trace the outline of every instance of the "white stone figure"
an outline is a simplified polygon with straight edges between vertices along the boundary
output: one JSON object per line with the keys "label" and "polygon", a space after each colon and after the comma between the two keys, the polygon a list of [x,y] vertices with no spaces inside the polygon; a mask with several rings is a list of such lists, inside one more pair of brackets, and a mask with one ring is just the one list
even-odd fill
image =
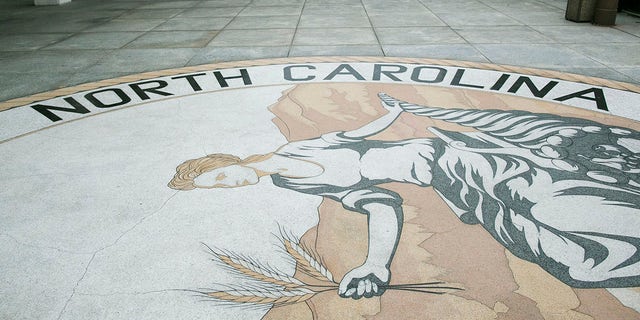
{"label": "white stone figure", "polygon": [[[179,189],[240,187],[257,183],[261,177],[270,176],[276,186],[340,201],[345,208],[368,215],[369,245],[366,261],[346,274],[339,284],[339,294],[344,297],[360,298],[381,295],[390,280],[390,266],[402,229],[402,197],[396,193],[376,186],[387,182],[399,182],[434,188],[459,218],[465,223],[480,224],[499,242],[518,257],[536,263],[563,282],[573,287],[624,287],[640,285],[640,133],[626,128],[611,128],[593,121],[520,111],[447,109],[421,106],[399,101],[381,92],[380,98],[388,113],[356,130],[329,133],[314,139],[291,142],[269,154],[251,156],[244,160],[231,155],[217,154],[187,161],[180,165],[170,187]],[[438,138],[423,138],[398,141],[379,141],[365,139],[389,127],[403,111],[475,128],[476,132],[448,132],[431,128]]]}

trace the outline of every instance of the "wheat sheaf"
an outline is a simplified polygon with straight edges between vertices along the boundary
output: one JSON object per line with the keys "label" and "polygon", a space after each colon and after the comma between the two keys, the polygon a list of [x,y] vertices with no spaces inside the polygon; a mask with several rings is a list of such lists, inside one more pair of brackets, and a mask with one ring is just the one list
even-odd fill
{"label": "wheat sheaf", "polygon": [[[294,261],[299,275],[303,275],[304,281],[244,255],[221,249],[215,249],[205,245],[214,258],[212,260],[219,262],[223,267],[243,280],[253,280],[253,284],[233,284],[221,286],[221,289],[195,291],[209,298],[226,303],[259,306],[272,306],[276,307],[290,305],[306,301],[318,294],[329,291],[337,291],[338,284],[320,256],[313,250],[301,244],[299,239],[282,230],[278,238],[281,243],[284,253]],[[444,294],[443,290],[461,290],[460,288],[441,286],[444,282],[430,282],[426,283],[402,284],[380,286],[386,290],[398,290],[437,294]]]}

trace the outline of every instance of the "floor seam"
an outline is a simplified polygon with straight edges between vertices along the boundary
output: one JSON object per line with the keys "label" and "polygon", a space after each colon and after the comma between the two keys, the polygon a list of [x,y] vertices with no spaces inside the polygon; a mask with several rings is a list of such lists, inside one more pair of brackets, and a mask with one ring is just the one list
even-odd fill
{"label": "floor seam", "polygon": [[302,8],[298,17],[298,20],[294,29],[294,33],[289,44],[289,46],[288,50],[286,54],[286,57],[290,57],[294,46],[295,40],[298,34],[298,30],[300,29],[300,23],[306,7],[306,0],[304,0],[303,3]]}
{"label": "floor seam", "polygon": [[368,11],[363,1],[364,0],[360,0],[360,3],[364,10],[370,25],[371,29],[373,33],[379,48],[381,50],[382,56],[387,56],[379,36],[375,27],[372,21]]}

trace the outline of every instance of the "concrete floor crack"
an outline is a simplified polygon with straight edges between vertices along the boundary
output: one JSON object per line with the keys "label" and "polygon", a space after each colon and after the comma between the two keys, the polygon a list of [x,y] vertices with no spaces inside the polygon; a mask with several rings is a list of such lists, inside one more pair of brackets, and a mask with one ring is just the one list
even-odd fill
{"label": "concrete floor crack", "polygon": [[[139,225],[149,218],[162,210],[166,205],[178,192],[176,191],[166,200],[163,203],[158,209],[147,215],[143,217],[135,224],[130,228],[125,231],[111,244],[103,247],[97,250],[93,253],[91,258],[87,264],[83,273],[79,280],[76,283],[73,289],[71,294],[65,303],[56,320],[60,320],[64,314],[70,302],[76,294],[77,289],[79,288],[80,284],[84,279],[92,263],[95,258],[100,252],[109,248],[116,245],[124,236],[133,230]],[[163,291],[171,291],[169,290],[160,290]],[[152,292],[145,292],[148,293],[154,293]]]}
{"label": "concrete floor crack", "polygon": [[100,250],[98,250],[93,254],[91,258],[87,264],[83,273],[79,280],[76,283],[73,289],[71,294],[65,303],[56,320],[60,320],[64,314],[70,302],[75,295],[76,291],[80,284],[82,282],[86,275],[92,262]]}
{"label": "concrete floor crack", "polygon": [[132,226],[128,229],[123,232],[114,242],[101,248],[96,251],[96,254],[100,252],[101,251],[114,246],[124,237],[130,232],[136,228],[146,220],[150,218],[162,210],[171,199],[178,194],[179,191],[177,191],[171,195],[167,200],[165,200],[159,208],[151,213],[141,218]]}

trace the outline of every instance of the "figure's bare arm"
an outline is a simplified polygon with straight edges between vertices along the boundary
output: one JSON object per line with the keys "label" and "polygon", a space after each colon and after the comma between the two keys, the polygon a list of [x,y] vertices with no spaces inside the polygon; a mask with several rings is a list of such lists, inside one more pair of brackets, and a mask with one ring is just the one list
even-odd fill
{"label": "figure's bare arm", "polygon": [[397,246],[401,231],[402,223],[402,211],[400,206],[395,207],[387,204],[373,202],[364,205],[363,209],[367,211],[368,215],[369,242],[367,258],[363,264],[347,273],[340,282],[339,289],[340,296],[358,299],[362,297],[369,297],[381,295],[385,290],[385,286],[390,282],[390,265]]}
{"label": "figure's bare arm", "polygon": [[384,130],[392,124],[403,111],[398,102],[391,106],[384,102],[380,103],[388,112],[388,113],[365,125],[357,129],[349,131],[344,133],[344,136],[351,138],[365,138],[372,135],[376,134]]}

